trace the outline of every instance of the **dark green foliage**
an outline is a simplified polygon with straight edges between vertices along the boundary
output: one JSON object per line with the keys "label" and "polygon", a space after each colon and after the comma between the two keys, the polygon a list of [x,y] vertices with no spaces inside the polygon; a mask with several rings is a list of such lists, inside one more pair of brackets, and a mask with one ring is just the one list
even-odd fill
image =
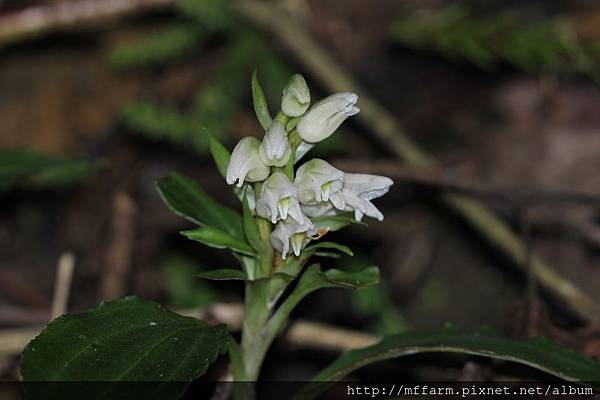
{"label": "dark green foliage", "polygon": [[189,179],[177,173],[172,173],[158,180],[156,184],[160,195],[165,203],[174,213],[191,221],[203,227],[213,228],[240,240],[245,244],[245,238],[241,215],[235,211],[228,208],[220,204],[206,194],[199,186]]}
{"label": "dark green foliage", "polygon": [[123,44],[116,47],[110,55],[110,62],[115,68],[123,70],[134,68],[141,68],[146,66],[159,65],[169,62],[177,61],[195,48],[200,47],[202,43],[209,35],[206,31],[197,27],[190,23],[176,23],[172,25],[165,27],[161,30],[148,36],[142,41],[135,44]]}
{"label": "dark green foliage", "polygon": [[266,94],[278,98],[290,74],[288,67],[269,47],[262,36],[236,18],[229,9],[229,0],[179,0],[175,5],[180,14],[177,22],[139,42],[120,46],[114,50],[110,58],[115,67],[123,69],[159,66],[178,61],[191,54],[200,52],[204,44],[212,39],[224,40],[224,47],[218,67],[196,94],[193,102],[187,110],[181,111],[169,106],[147,101],[134,102],[127,105],[122,112],[123,120],[134,132],[159,141],[166,141],[178,146],[190,149],[203,156],[208,150],[208,134],[221,138],[228,137],[234,117],[250,93],[248,82],[253,70],[257,68],[266,78],[263,83]]}
{"label": "dark green foliage", "polygon": [[499,63],[507,63],[519,69],[532,73],[570,74],[577,73],[586,75],[595,79],[599,78],[598,53],[590,43],[580,43],[569,20],[565,18],[553,17],[535,21],[528,20],[514,12],[507,11],[490,15],[479,15],[470,8],[460,3],[455,3],[437,11],[426,10],[413,11],[398,18],[392,26],[392,37],[409,47],[430,49],[452,59],[471,62],[485,69],[495,68]]}
{"label": "dark green foliage", "polygon": [[297,398],[305,400],[314,398],[329,386],[325,381],[338,381],[359,368],[376,362],[419,353],[438,352],[450,352],[477,355],[524,364],[565,380],[597,384],[600,380],[600,364],[570,349],[559,346],[543,338],[521,340],[508,338],[487,327],[473,332],[461,330],[451,325],[437,331],[423,332],[416,331],[387,336],[379,343],[370,347],[346,352],[321,372],[313,378],[314,383],[307,386]]}
{"label": "dark green foliage", "polygon": [[122,108],[122,116],[124,120],[133,130],[136,133],[157,141],[167,141],[175,145],[183,147],[190,147],[195,151],[200,153],[204,152],[206,147],[204,131],[196,116],[190,113],[181,112],[171,107],[163,106],[149,102],[140,101],[127,104]]}
{"label": "dark green foliage", "polygon": [[[165,310],[160,305],[133,296],[116,301],[102,304],[82,314],[63,316],[53,321],[41,334],[28,344],[22,355],[21,371],[29,399],[51,399],[82,398],[81,388],[86,388],[85,399],[114,399],[118,398],[139,399],[175,399],[181,396],[190,382],[203,374],[219,354],[228,350],[229,336],[225,325],[211,326],[194,318],[184,317]],[[71,382],[67,384],[39,385],[45,381]],[[88,382],[86,386],[79,387],[73,382]],[[145,382],[136,386],[135,382]]]}
{"label": "dark green foliage", "polygon": [[192,308],[205,306],[218,300],[218,294],[216,289],[210,283],[201,281],[195,278],[198,274],[207,269],[196,260],[177,253],[173,253],[164,258],[160,264],[160,268],[164,282],[165,290],[168,297],[168,303],[171,308],[178,309]]}
{"label": "dark green foliage", "polygon": [[229,0],[177,0],[176,7],[184,16],[188,17],[211,32],[216,32],[223,31],[232,27],[234,19],[229,8]]}
{"label": "dark green foliage", "polygon": [[88,162],[48,156],[31,150],[23,149],[16,149],[14,150],[4,150],[0,151],[0,192],[8,190],[15,187],[32,188],[43,188],[69,186],[80,182],[87,177],[94,171],[96,167]]}
{"label": "dark green foliage", "polygon": [[375,333],[380,335],[397,333],[408,330],[408,324],[403,317],[398,307],[395,305],[390,297],[390,293],[386,292],[384,285],[375,285],[354,293],[354,302],[360,314],[372,320],[372,329]]}

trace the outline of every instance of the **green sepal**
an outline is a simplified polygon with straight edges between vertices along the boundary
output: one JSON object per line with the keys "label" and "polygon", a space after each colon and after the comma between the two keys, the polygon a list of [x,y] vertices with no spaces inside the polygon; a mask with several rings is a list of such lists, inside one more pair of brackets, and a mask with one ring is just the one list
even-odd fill
{"label": "green sepal", "polygon": [[255,70],[252,75],[251,82],[253,102],[254,110],[258,120],[264,131],[268,130],[271,125],[273,120],[270,113],[266,97],[258,79],[257,75],[257,71]]}
{"label": "green sepal", "polygon": [[220,143],[217,139],[210,135],[209,138],[209,142],[210,152],[218,170],[221,176],[225,178],[231,154],[227,148]]}

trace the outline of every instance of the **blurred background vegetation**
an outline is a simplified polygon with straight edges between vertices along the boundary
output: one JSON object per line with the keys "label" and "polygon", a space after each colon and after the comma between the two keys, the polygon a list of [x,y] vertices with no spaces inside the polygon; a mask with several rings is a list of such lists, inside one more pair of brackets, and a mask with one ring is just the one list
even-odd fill
{"label": "blurred background vegetation", "polygon": [[[269,99],[277,99],[291,72],[304,73],[315,100],[327,93],[318,77],[310,75],[279,40],[239,14],[230,0],[177,0],[156,8],[135,10],[118,18],[92,18],[77,25],[17,36],[15,16],[35,7],[57,7],[62,1],[9,1],[0,2],[0,299],[0,327],[11,328],[46,322],[52,297],[56,262],[62,252],[73,251],[77,260],[68,310],[81,311],[109,297],[135,293],[180,309],[204,306],[215,301],[240,301],[241,285],[203,283],[194,276],[205,268],[227,267],[234,261],[221,252],[190,243],[176,233],[188,226],[163,207],[152,181],[174,169],[198,181],[216,199],[234,207],[238,205],[207,155],[207,134],[215,135],[230,148],[245,134],[263,135],[250,106],[250,75],[256,69]],[[492,188],[482,199],[558,271],[599,302],[600,221],[597,202],[535,200],[524,202],[519,194],[537,188],[600,196],[600,130],[598,80],[600,76],[600,7],[592,1],[485,2],[436,0],[387,2],[282,0],[269,2],[305,28],[365,89],[399,120],[418,145],[432,153],[444,167],[432,176]],[[386,218],[383,223],[370,222],[368,232],[359,226],[334,234],[361,256],[382,267],[382,284],[351,295],[336,291],[318,294],[300,307],[300,316],[378,334],[403,331],[409,327],[432,328],[449,321],[468,326],[489,324],[516,336],[543,334],[595,357],[600,355],[597,329],[582,328],[582,322],[540,293],[529,291],[530,281],[462,222],[433,200],[441,187],[412,178],[398,178],[391,194],[380,203]],[[403,171],[387,144],[373,139],[368,126],[350,123],[312,153],[374,168],[383,161]],[[291,351],[276,347],[267,367],[271,378],[307,377],[333,355],[295,349]],[[447,379],[465,372],[436,365],[408,371],[406,361],[398,361],[388,374],[400,371],[411,376]],[[15,357],[0,354],[0,371],[3,377],[16,377]],[[105,289],[115,276],[121,281],[120,290]],[[283,368],[292,356],[297,365]]]}

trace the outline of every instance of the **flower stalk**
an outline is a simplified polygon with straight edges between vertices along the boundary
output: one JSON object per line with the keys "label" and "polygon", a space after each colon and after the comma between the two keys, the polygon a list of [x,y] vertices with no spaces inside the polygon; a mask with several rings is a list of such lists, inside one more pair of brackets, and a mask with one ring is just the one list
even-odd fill
{"label": "flower stalk", "polygon": [[[310,106],[310,93],[303,76],[294,74],[283,91],[281,109],[273,119],[263,113],[268,109],[263,96],[255,96],[255,110],[261,110],[261,123],[266,132],[261,140],[254,137],[243,138],[232,152],[227,168],[227,184],[249,189],[244,192],[251,198],[244,200],[244,224],[251,224],[253,228],[244,231],[255,251],[252,273],[248,273],[245,285],[245,313],[238,358],[241,365],[236,365],[236,379],[253,382],[258,379],[262,363],[271,344],[286,322],[290,313],[303,297],[321,287],[335,286],[314,264],[303,274],[304,265],[315,252],[316,246],[306,247],[327,233],[331,226],[318,226],[312,221],[317,216],[353,216],[358,221],[365,216],[383,219],[383,215],[370,201],[387,193],[392,182],[389,178],[358,174],[347,174],[321,159],[313,159],[299,164],[314,145],[330,136],[345,119],[359,112],[356,95],[352,93],[340,93],[332,95]],[[253,400],[255,395],[252,389],[235,392],[236,399]],[[297,278],[299,282],[287,298],[281,299],[288,287]],[[262,93],[255,74],[253,80],[253,92]],[[324,247],[350,250],[341,245],[323,243]]]}

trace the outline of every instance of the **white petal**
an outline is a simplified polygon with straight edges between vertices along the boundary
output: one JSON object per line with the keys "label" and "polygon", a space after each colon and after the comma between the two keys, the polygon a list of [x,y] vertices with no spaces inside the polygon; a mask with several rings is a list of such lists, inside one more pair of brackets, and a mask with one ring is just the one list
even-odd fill
{"label": "white petal", "polygon": [[253,182],[261,181],[267,178],[270,172],[269,167],[264,164],[260,159],[258,155],[258,149],[260,145],[260,141],[253,137],[247,137],[240,140],[234,149],[231,155],[226,174],[226,180],[229,185],[237,184],[238,188],[242,186],[245,180]]}
{"label": "white petal", "polygon": [[304,214],[308,217],[315,217],[332,216],[337,214],[338,210],[329,202],[323,202],[317,203],[312,204],[302,205],[302,210]]}
{"label": "white petal", "polygon": [[313,224],[308,220],[302,224],[298,224],[288,219],[284,221],[279,222],[271,234],[270,239],[272,246],[282,254],[282,258],[285,259],[290,250],[290,245],[297,256],[303,247],[309,242],[311,237],[317,233],[317,230]]}
{"label": "white petal", "polygon": [[344,178],[344,188],[351,191],[360,197],[370,200],[383,196],[388,192],[393,182],[390,178],[382,176],[366,174],[359,174],[345,173]]}
{"label": "white petal", "polygon": [[281,167],[286,165],[291,155],[291,149],[284,126],[279,121],[274,121],[269,129],[265,134],[259,149],[259,155],[262,161],[267,165]]}
{"label": "white petal", "polygon": [[330,197],[330,201],[333,205],[336,208],[340,210],[344,210],[345,206],[346,206],[344,198],[341,192],[336,192]]}
{"label": "white petal", "polygon": [[301,203],[306,204],[328,200],[330,196],[342,189],[344,177],[344,173],[323,160],[319,159],[312,159],[298,168],[294,183],[298,189],[298,198]]}
{"label": "white petal", "polygon": [[257,206],[256,210],[258,215],[269,220],[274,224],[281,219],[286,219],[290,204],[297,202],[296,198],[297,194],[296,188],[287,177],[286,175],[280,172],[276,172],[269,177],[263,184],[261,194],[257,202]]}

